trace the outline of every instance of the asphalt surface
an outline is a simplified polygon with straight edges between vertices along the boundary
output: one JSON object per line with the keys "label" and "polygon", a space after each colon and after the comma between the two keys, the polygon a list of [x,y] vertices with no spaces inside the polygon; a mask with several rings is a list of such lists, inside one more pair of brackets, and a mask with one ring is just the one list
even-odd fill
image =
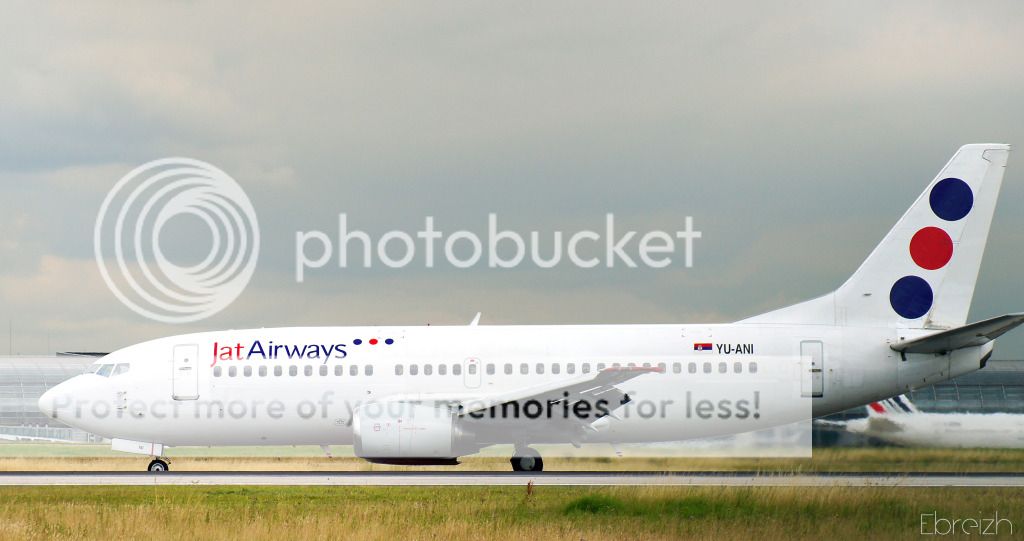
{"label": "asphalt surface", "polygon": [[830,473],[778,474],[751,472],[562,472],[527,473],[495,472],[175,472],[159,473],[135,472],[0,472],[0,486],[152,486],[157,485],[202,486],[236,485],[299,486],[510,486],[525,485],[530,482],[537,486],[724,486],[803,487],[837,486],[850,487],[1024,487],[1024,474],[1008,473]]}

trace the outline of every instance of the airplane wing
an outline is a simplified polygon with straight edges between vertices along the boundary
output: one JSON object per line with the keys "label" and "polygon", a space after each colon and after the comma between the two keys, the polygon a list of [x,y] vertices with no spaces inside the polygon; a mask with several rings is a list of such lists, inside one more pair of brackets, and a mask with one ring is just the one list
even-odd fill
{"label": "airplane wing", "polygon": [[629,396],[619,390],[616,386],[641,375],[661,372],[660,368],[630,367],[614,367],[602,370],[593,374],[586,374],[570,380],[556,380],[540,385],[532,386],[468,401],[460,408],[458,414],[464,416],[507,403],[532,401],[543,402],[558,402],[567,401],[571,404],[586,400],[592,403],[601,400],[610,405],[610,409],[614,409],[629,402]]}
{"label": "airplane wing", "polygon": [[1024,313],[1016,313],[997,317],[945,331],[891,345],[891,349],[904,353],[944,354],[950,351],[963,348],[983,345],[1024,323]]}
{"label": "airplane wing", "polygon": [[[599,420],[618,419],[614,411],[631,401],[630,397],[616,386],[642,375],[662,372],[661,368],[628,366],[610,368],[569,378],[554,379],[544,383],[492,394],[470,393],[466,394],[434,393],[418,393],[414,395],[394,395],[384,398],[385,402],[407,402],[444,408],[453,416],[462,419],[482,441],[514,441],[518,439],[535,442],[566,442],[577,445],[586,440],[586,433],[601,430],[596,424]],[[532,416],[527,412],[531,406],[540,405],[544,412],[557,412],[551,415],[547,413]]]}

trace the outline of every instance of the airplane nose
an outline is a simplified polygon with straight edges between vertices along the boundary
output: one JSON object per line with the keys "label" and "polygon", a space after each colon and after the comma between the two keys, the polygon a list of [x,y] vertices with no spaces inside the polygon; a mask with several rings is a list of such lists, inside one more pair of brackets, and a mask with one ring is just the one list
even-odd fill
{"label": "airplane nose", "polygon": [[55,391],[56,387],[53,387],[42,394],[38,401],[38,406],[40,411],[47,416],[56,419],[56,398],[57,394]]}

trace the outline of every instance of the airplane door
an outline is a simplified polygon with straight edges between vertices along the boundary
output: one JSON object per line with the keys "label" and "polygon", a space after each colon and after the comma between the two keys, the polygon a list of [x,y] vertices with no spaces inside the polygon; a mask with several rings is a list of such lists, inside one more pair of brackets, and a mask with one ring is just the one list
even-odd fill
{"label": "airplane door", "polygon": [[197,400],[199,395],[198,382],[198,364],[199,350],[198,345],[179,345],[174,347],[172,368],[173,372],[172,387],[172,398],[176,400]]}
{"label": "airplane door", "polygon": [[476,388],[480,387],[482,379],[481,369],[482,369],[480,360],[475,358],[469,358],[464,361],[464,368],[463,372],[464,376],[464,383],[467,388]]}
{"label": "airplane door", "polygon": [[820,341],[802,341],[800,344],[801,364],[803,375],[801,379],[801,384],[802,396],[807,397],[822,397],[824,384],[824,366],[823,343]]}

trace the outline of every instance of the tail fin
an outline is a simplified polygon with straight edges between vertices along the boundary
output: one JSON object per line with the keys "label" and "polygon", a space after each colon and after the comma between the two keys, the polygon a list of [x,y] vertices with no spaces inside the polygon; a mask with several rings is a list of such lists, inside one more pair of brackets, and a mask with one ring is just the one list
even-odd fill
{"label": "tail fin", "polygon": [[907,395],[901,395],[878,402],[873,402],[866,407],[869,417],[898,414],[916,414],[921,411],[908,399]]}
{"label": "tail fin", "polygon": [[826,296],[748,319],[743,322],[772,323],[804,323],[921,328],[950,328],[963,325],[967,318],[1010,147],[1003,144],[974,144],[962,146],[858,269],[838,290]]}

